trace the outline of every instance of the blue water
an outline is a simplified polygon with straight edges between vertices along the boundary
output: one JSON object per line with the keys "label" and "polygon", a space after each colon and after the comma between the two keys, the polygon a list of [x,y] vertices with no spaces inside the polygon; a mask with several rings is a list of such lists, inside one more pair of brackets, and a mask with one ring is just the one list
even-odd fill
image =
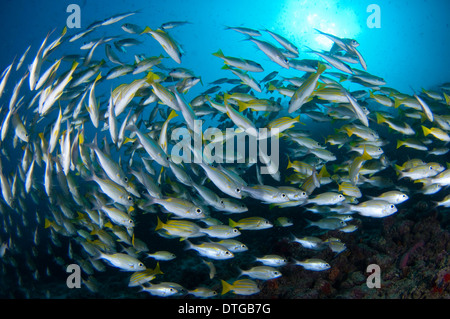
{"label": "blue water", "polygon": [[[53,31],[53,38],[61,32],[70,13],[65,12],[69,4],[78,4],[81,9],[81,29],[69,29],[68,34],[75,34],[95,21],[102,20],[118,13],[139,10],[135,16],[98,31],[94,36],[88,35],[83,41],[107,35],[124,34],[120,26],[125,22],[156,28],[166,21],[186,21],[190,23],[171,30],[171,34],[182,46],[184,53],[181,66],[193,70],[196,76],[201,77],[204,87],[197,86],[185,96],[188,101],[207,89],[207,84],[221,77],[230,77],[228,71],[220,70],[224,62],[211,54],[220,49],[227,55],[258,61],[266,71],[252,76],[259,80],[272,71],[281,71],[280,67],[272,62],[240,33],[225,29],[226,26],[243,26],[261,30],[266,29],[281,34],[294,43],[300,50],[300,58],[312,58],[316,56],[303,52],[309,49],[328,50],[332,45],[319,36],[314,27],[341,37],[354,38],[361,44],[358,48],[367,63],[369,72],[383,78],[388,86],[410,95],[423,88],[434,89],[450,79],[450,29],[448,15],[450,11],[450,2],[440,0],[418,1],[293,1],[250,1],[240,0],[218,1],[183,0],[175,1],[51,1],[10,0],[0,3],[0,70],[4,70],[13,60],[19,58],[30,44],[30,50],[21,71],[30,63],[47,32]],[[68,239],[63,237],[61,247],[54,247],[45,232],[33,218],[29,218],[28,224],[24,227],[31,232],[22,235],[15,243],[17,251],[26,251],[23,256],[16,256],[17,268],[22,276],[3,277],[0,282],[13,293],[0,293],[0,297],[29,297],[38,298],[86,297],[77,290],[67,291],[64,284],[66,275],[58,264],[57,257],[67,258]],[[99,276],[104,279],[104,292],[90,297],[143,297],[143,294],[126,291],[128,277],[122,275],[117,282],[110,279],[118,272],[110,267]],[[206,267],[202,268],[191,260],[186,260],[186,265],[172,268],[168,266],[163,272],[175,272],[183,270],[185,283],[190,281],[190,288],[208,280]],[[150,37],[145,37],[143,45],[127,49],[128,53],[119,56],[129,63],[133,62],[133,55],[142,53],[148,56],[156,56],[164,52],[160,45]],[[37,227],[42,235],[40,251],[46,251],[44,256],[33,258],[27,248]],[[366,11],[370,4],[378,4],[381,24],[379,28],[369,28],[367,20],[372,13]],[[12,72],[7,89],[9,95],[14,85],[20,78],[23,72]],[[46,205],[33,205],[28,201],[30,215],[36,212],[45,216]],[[138,234],[144,236],[146,230],[153,226],[154,218],[141,222]],[[67,44],[62,47],[60,52],[68,54],[80,51],[73,44]],[[33,279],[28,262],[37,265],[40,274],[40,280]],[[240,239],[250,245],[259,243],[249,234],[244,234]],[[411,150],[409,154],[402,153],[397,159],[400,163],[419,153]],[[5,167],[14,167],[14,163],[20,162],[21,154],[11,154],[13,161]],[[23,223],[28,217],[12,215],[15,224]],[[285,77],[296,76],[298,72],[292,70],[282,70]],[[156,234],[146,235],[149,243],[160,240]],[[227,272],[227,264],[219,261],[216,266],[223,272]],[[243,264],[248,264],[253,260],[248,256],[240,259]],[[1,269],[10,274],[13,267],[9,264]],[[256,255],[265,254],[264,248],[255,248]],[[53,277],[45,277],[46,266],[50,268]],[[97,92],[99,96],[109,94],[109,88]],[[184,254],[183,245],[177,245],[177,253]],[[235,267],[229,274],[230,278],[238,275]],[[281,230],[280,237],[289,236],[289,232]],[[249,208],[256,210],[260,207],[251,203]],[[3,242],[8,238],[7,234],[1,233]],[[7,100],[2,99],[2,107],[7,107]],[[169,60],[166,65],[179,66]],[[50,252],[45,250],[46,244],[52,247]],[[325,126],[321,129],[332,131],[330,127]],[[120,78],[110,83],[121,83]],[[198,267],[198,272],[189,268]],[[266,40],[273,40],[267,35]],[[166,249],[174,247],[169,244]],[[18,289],[22,285],[27,288]]]}
{"label": "blue water", "polygon": [[[402,91],[419,90],[423,87],[429,89],[446,81],[450,72],[445,66],[450,63],[448,34],[450,30],[447,14],[450,8],[448,1],[435,0],[421,1],[358,1],[307,1],[247,1],[231,0],[226,3],[219,1],[100,1],[37,1],[20,0],[2,2],[0,36],[2,44],[0,69],[4,69],[15,56],[21,55],[30,44],[35,50],[48,32],[54,29],[58,32],[65,23],[69,15],[66,11],[68,5],[74,3],[81,6],[81,25],[83,29],[93,22],[126,11],[141,10],[141,14],[132,18],[134,22],[140,25],[158,26],[167,21],[189,21],[193,23],[174,30],[173,36],[182,44],[186,54],[182,64],[188,68],[194,66],[197,73],[207,81],[217,78],[222,61],[209,54],[220,49],[226,54],[251,58],[263,62],[268,60],[258,49],[246,42],[235,42],[244,39],[240,34],[224,30],[224,26],[245,26],[260,29],[266,28],[284,35],[288,39],[293,41],[302,50],[302,45],[319,48],[311,35],[314,27],[324,30],[332,30],[337,35],[358,38],[361,53],[367,61],[370,71],[386,80],[388,85]],[[367,11],[367,7],[374,3],[380,7],[381,28],[367,28],[367,21],[371,13]],[[163,52],[154,41],[148,41],[148,51]],[[308,16],[320,16],[308,23]],[[121,22],[112,27],[119,32]],[[305,29],[309,34],[306,41],[300,35],[305,35]]]}

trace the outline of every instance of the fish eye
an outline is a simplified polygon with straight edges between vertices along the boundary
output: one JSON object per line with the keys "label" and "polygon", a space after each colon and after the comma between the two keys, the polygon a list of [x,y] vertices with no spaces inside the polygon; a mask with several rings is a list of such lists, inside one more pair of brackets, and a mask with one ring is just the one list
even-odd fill
{"label": "fish eye", "polygon": [[244,208],[246,207],[245,204],[242,204],[241,207]]}
{"label": "fish eye", "polygon": [[132,197],[130,196],[127,197],[128,201],[132,201]]}
{"label": "fish eye", "polygon": [[128,178],[126,176],[124,179],[125,182],[128,182]]}
{"label": "fish eye", "polygon": [[225,254],[228,255],[231,253],[228,251],[226,251]]}
{"label": "fish eye", "polygon": [[284,194],[283,192],[281,195],[282,198],[285,198],[286,196],[285,192]]}
{"label": "fish eye", "polygon": [[233,232],[236,233],[237,233],[237,229],[233,229]]}
{"label": "fish eye", "polygon": [[166,159],[168,162],[170,160],[169,156],[167,156]]}
{"label": "fish eye", "polygon": [[392,205],[391,203],[390,208],[393,209],[394,207],[393,203]]}
{"label": "fish eye", "polygon": [[236,188],[235,192],[236,190],[236,193],[240,193],[240,188]]}
{"label": "fish eye", "polygon": [[301,194],[302,196],[306,196],[307,195],[306,192],[302,192]]}
{"label": "fish eye", "polygon": [[138,264],[139,267],[143,267],[144,265],[141,263]]}
{"label": "fish eye", "polygon": [[133,224],[133,220],[129,220],[129,223],[132,224]]}
{"label": "fish eye", "polygon": [[197,208],[196,211],[198,214],[202,213],[202,210],[199,208]]}
{"label": "fish eye", "polygon": [[428,168],[431,170],[434,168],[431,166]]}
{"label": "fish eye", "polygon": [[224,201],[222,200],[220,200],[220,204],[224,205],[222,204],[224,204]]}
{"label": "fish eye", "polygon": [[170,293],[171,292],[175,292],[175,289],[173,288],[169,288]]}

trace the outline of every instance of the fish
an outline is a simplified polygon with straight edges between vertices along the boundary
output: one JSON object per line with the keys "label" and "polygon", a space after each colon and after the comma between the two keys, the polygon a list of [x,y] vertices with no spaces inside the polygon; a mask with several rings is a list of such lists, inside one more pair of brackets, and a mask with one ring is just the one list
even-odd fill
{"label": "fish", "polygon": [[223,260],[230,259],[234,257],[234,254],[231,252],[225,247],[221,245],[216,243],[204,242],[198,245],[192,243],[187,240],[186,239],[187,244],[188,244],[186,249],[192,249],[197,251],[201,256],[210,258],[216,260]]}
{"label": "fish", "polygon": [[145,286],[141,285],[142,289],[142,291],[148,292],[150,294],[154,296],[165,297],[173,296],[181,292],[175,287],[169,283],[160,283],[158,284],[152,284],[149,286]]}
{"label": "fish", "polygon": [[170,22],[166,22],[162,24],[161,24],[160,28],[164,30],[170,29],[187,24],[191,24],[191,22],[187,21],[168,21]]}
{"label": "fish", "polygon": [[205,218],[205,214],[202,208],[189,201],[182,199],[174,197],[166,197],[164,198],[148,198],[147,205],[157,204],[162,206],[169,212],[175,215],[180,218],[197,219]]}
{"label": "fish", "polygon": [[273,38],[287,50],[291,52],[296,56],[298,56],[299,52],[298,48],[292,43],[284,37],[272,31],[265,29],[265,32],[269,33]]}
{"label": "fish", "polygon": [[308,198],[307,202],[308,204],[327,205],[335,205],[345,200],[345,198],[342,194],[331,192],[325,192],[323,193],[317,195],[317,196],[310,198]]}
{"label": "fish", "polygon": [[388,191],[383,193],[378,196],[372,198],[372,199],[377,200],[384,200],[392,204],[399,204],[404,202],[408,200],[409,199],[408,195],[402,192],[394,190],[390,191]]}
{"label": "fish", "polygon": [[176,258],[176,256],[175,254],[168,251],[156,251],[158,252],[151,253],[147,253],[147,257],[149,257],[159,261],[167,261],[172,260]]}
{"label": "fish", "polygon": [[327,217],[317,221],[313,221],[305,220],[309,223],[307,227],[317,226],[321,229],[332,230],[338,229],[347,226],[346,222],[338,218],[331,217]]}
{"label": "fish", "polygon": [[160,275],[164,273],[160,270],[160,268],[159,263],[158,262],[154,270],[150,268],[145,270],[139,271],[134,272],[131,276],[129,282],[128,287],[133,287],[138,286],[151,281],[157,276],[155,275]]}
{"label": "fish", "polygon": [[176,63],[181,64],[181,56],[182,54],[178,43],[163,29],[152,30],[148,25],[140,34],[149,34],[162,46],[165,51]]}
{"label": "fish", "polygon": [[145,271],[146,269],[145,265],[140,261],[134,257],[127,254],[120,253],[110,254],[106,254],[102,252],[99,252],[99,256],[96,258],[106,260],[114,266],[124,271]]}
{"label": "fish", "polygon": [[227,225],[213,225],[207,228],[203,228],[199,231],[206,234],[210,237],[219,238],[233,238],[238,236],[242,233],[236,228],[231,227]]}
{"label": "fish", "polygon": [[226,57],[220,48],[217,52],[213,53],[213,55],[220,58],[228,65],[245,71],[256,72],[263,72],[264,70],[260,64],[250,60],[239,58],[238,58],[227,56]]}
{"label": "fish", "polygon": [[295,92],[291,98],[289,102],[289,108],[287,112],[292,113],[298,110],[302,107],[304,103],[306,103],[312,94],[315,89],[320,76],[326,69],[325,65],[319,63],[318,67],[316,72],[311,74]]}
{"label": "fish", "polygon": [[449,142],[450,140],[450,136],[446,132],[439,128],[435,127],[434,127],[430,129],[422,125],[424,136],[428,136],[430,134],[434,136],[436,138],[442,141]]}
{"label": "fish", "polygon": [[241,272],[240,276],[242,276],[246,275],[254,279],[267,280],[274,279],[282,276],[281,272],[274,268],[270,266],[256,266],[254,267],[253,267],[248,270],[241,270]]}
{"label": "fish", "polygon": [[315,258],[310,258],[312,259],[308,259],[301,261],[295,261],[295,265],[298,265],[303,267],[304,269],[314,271],[324,271],[330,269],[331,267],[328,263],[321,259]]}
{"label": "fish", "polygon": [[230,291],[232,291],[234,294],[247,296],[255,294],[256,294],[261,291],[260,290],[256,282],[250,279],[242,279],[234,281],[232,284],[230,284],[223,280],[221,280],[222,286],[222,290],[221,294],[224,295]]}
{"label": "fish", "polygon": [[307,236],[299,238],[294,236],[295,237],[291,240],[294,242],[298,243],[303,247],[308,249],[319,250],[323,249],[323,240],[317,237],[313,236]]}
{"label": "fish", "polygon": [[397,212],[396,206],[387,201],[383,200],[378,200],[373,199],[361,203],[357,205],[349,205],[350,207],[349,209],[352,211],[358,212],[360,215],[370,217],[379,218],[383,218],[391,215]]}
{"label": "fish", "polygon": [[188,293],[191,294],[196,297],[203,298],[208,298],[217,296],[218,294],[217,292],[211,289],[204,287],[199,287],[192,290],[189,290]]}
{"label": "fish", "polygon": [[239,229],[250,230],[258,230],[265,229],[273,227],[272,223],[266,219],[261,217],[247,217],[249,218],[244,218],[239,220],[236,222],[231,219],[229,219],[229,225],[232,227],[238,227]]}
{"label": "fish", "polygon": [[265,41],[256,39],[251,36],[249,36],[246,40],[252,42],[257,45],[259,49],[265,53],[269,59],[286,69],[289,69],[289,61],[283,54],[280,50],[270,43]]}
{"label": "fish", "polygon": [[195,237],[201,236],[200,229],[201,227],[194,223],[190,221],[186,220],[179,220],[175,219],[169,220],[164,223],[157,216],[157,225],[154,231],[164,230],[168,234],[172,236],[184,238]]}
{"label": "fish", "polygon": [[257,257],[256,260],[257,262],[261,262],[262,263],[266,266],[276,267],[280,267],[285,265],[287,264],[287,260],[284,258],[278,255],[266,255],[262,257]]}

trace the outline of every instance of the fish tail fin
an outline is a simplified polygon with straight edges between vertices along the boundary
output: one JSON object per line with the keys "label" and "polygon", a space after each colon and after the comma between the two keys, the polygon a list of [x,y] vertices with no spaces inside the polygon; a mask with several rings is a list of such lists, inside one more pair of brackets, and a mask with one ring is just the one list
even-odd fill
{"label": "fish tail fin", "polygon": [[384,122],[385,120],[385,119],[380,113],[376,112],[377,125],[378,124],[380,124]]}
{"label": "fish tail fin", "polygon": [[193,245],[194,246],[188,239],[185,239],[186,243],[185,251],[186,250],[193,249]]}
{"label": "fish tail fin", "polygon": [[94,83],[101,79],[102,77],[101,72],[99,72],[99,73],[94,81]]}
{"label": "fish tail fin", "polygon": [[45,223],[44,228],[46,229],[53,226],[53,223],[49,220],[46,218],[45,219]]}
{"label": "fish tail fin", "polygon": [[331,175],[329,173],[326,168],[326,165],[323,165],[318,175],[318,178],[326,177],[330,177]]}
{"label": "fish tail fin", "polygon": [[289,155],[288,158],[288,164],[286,169],[290,169],[289,168],[293,167],[293,164],[290,160]]}
{"label": "fish tail fin", "polygon": [[423,113],[419,113],[421,114],[421,119],[420,120],[422,124],[424,122],[428,119],[426,114],[422,112]]}
{"label": "fish tail fin", "polygon": [[132,142],[130,143],[134,143],[137,139],[136,138],[134,139],[127,137],[126,136],[123,142],[123,144],[126,144]]}
{"label": "fish tail fin", "polygon": [[76,61],[75,60],[72,64],[70,71],[72,72],[76,69],[79,64],[80,63]]}
{"label": "fish tail fin", "polygon": [[165,274],[161,271],[160,266],[158,261],[157,264],[154,270],[154,273],[157,274]]}
{"label": "fish tail fin", "polygon": [[398,140],[397,143],[397,148],[396,146],[397,149],[401,147],[402,145],[403,147],[404,142],[400,140]]}
{"label": "fish tail fin", "polygon": [[367,152],[364,146],[364,151],[362,155],[362,159],[367,160],[371,160],[372,158]]}
{"label": "fish tail fin", "polygon": [[312,221],[305,218],[304,220],[307,222],[307,226],[304,227],[307,228],[315,226],[315,223]]}
{"label": "fish tail fin", "polygon": [[84,139],[83,138],[83,143],[86,147],[94,149],[94,150],[99,149],[97,139],[97,133],[96,133],[92,142],[90,143],[84,143]]}
{"label": "fish tail fin", "polygon": [[399,106],[403,104],[402,100],[398,98],[394,98],[394,108],[398,108]]}
{"label": "fish tail fin", "polygon": [[443,93],[444,97],[447,105],[450,105],[450,96],[448,95],[444,92]]}
{"label": "fish tail fin", "polygon": [[152,72],[148,72],[148,73],[146,77],[146,82],[150,84],[154,83],[155,81],[160,79],[160,77],[156,74]]}
{"label": "fish tail fin", "polygon": [[222,58],[224,57],[224,55],[221,49],[220,49],[216,52],[212,53],[212,55],[217,57]]}
{"label": "fish tail fin", "polygon": [[241,112],[245,111],[248,107],[248,105],[241,101],[236,102],[238,103],[239,108],[239,112]]}
{"label": "fish tail fin", "polygon": [[148,33],[154,31],[148,26],[146,26],[146,27],[140,34]]}
{"label": "fish tail fin", "polygon": [[229,226],[232,227],[236,227],[237,225],[237,223],[230,218],[229,219]]}
{"label": "fish tail fin", "polygon": [[222,286],[222,292],[221,294],[223,295],[230,291],[232,289],[232,285],[223,280],[221,280]]}
{"label": "fish tail fin", "polygon": [[157,217],[157,225],[155,229],[155,231],[162,229],[164,227],[164,223],[161,221],[159,217]]}
{"label": "fish tail fin", "polygon": [[398,179],[400,179],[404,177],[403,171],[402,173],[403,168],[396,164],[395,165],[395,170],[398,177]]}
{"label": "fish tail fin", "polygon": [[351,137],[353,135],[353,131],[349,128],[347,127],[343,128],[346,130],[348,136]]}
{"label": "fish tail fin", "polygon": [[169,121],[174,118],[178,116],[178,114],[174,111],[176,110],[172,110],[169,115],[167,119],[167,121]]}
{"label": "fish tail fin", "polygon": [[429,135],[431,133],[431,129],[429,129],[426,127],[422,125],[422,127],[424,135],[425,136]]}
{"label": "fish tail fin", "polygon": [[318,65],[317,74],[321,74],[327,69],[326,65],[319,62]]}

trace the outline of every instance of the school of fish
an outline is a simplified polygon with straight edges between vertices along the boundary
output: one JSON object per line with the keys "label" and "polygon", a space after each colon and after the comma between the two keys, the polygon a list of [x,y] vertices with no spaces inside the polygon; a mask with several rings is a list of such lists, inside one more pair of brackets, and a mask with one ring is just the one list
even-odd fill
{"label": "school of fish", "polygon": [[[334,42],[329,51],[321,52],[308,48],[302,50],[281,35],[271,31],[227,26],[227,32],[239,32],[245,41],[224,44],[211,54],[223,61],[224,77],[206,85],[194,70],[182,67],[184,54],[181,44],[171,34],[173,28],[182,29],[189,21],[172,21],[159,26],[136,25],[128,21],[138,12],[127,12],[93,23],[83,30],[70,34],[65,26],[60,34],[49,33],[38,48],[29,47],[2,72],[0,82],[1,155],[0,160],[1,199],[0,262],[4,275],[9,267],[17,268],[18,255],[26,255],[26,264],[21,266],[37,281],[52,275],[48,269],[43,274],[34,263],[41,242],[51,243],[46,248],[53,261],[63,267],[70,263],[78,264],[82,270],[83,285],[94,292],[99,290],[94,276],[108,267],[129,273],[129,285],[122,288],[161,297],[189,295],[200,298],[234,294],[253,295],[260,291],[260,282],[279,278],[286,264],[299,265],[307,271],[328,271],[334,262],[314,258],[315,251],[329,249],[338,254],[348,249],[343,241],[326,235],[331,230],[349,233],[357,231],[356,218],[383,218],[395,214],[403,204],[417,194],[441,196],[435,207],[443,211],[450,207],[448,156],[450,136],[450,83],[444,83],[438,89],[404,93],[387,86],[383,78],[369,73],[370,61],[365,61],[356,40],[311,30]],[[290,240],[311,252],[311,259],[299,260],[273,254],[255,255],[254,263],[241,265],[239,278],[228,278],[216,270],[217,263],[224,264],[242,254],[252,254],[252,247],[238,239],[245,232],[269,232],[278,226],[292,229]],[[223,135],[208,136],[196,127],[196,122],[212,123],[215,117],[219,132],[231,129],[261,141],[267,139],[280,141],[279,167],[266,154],[219,154],[217,149],[230,141]],[[209,272],[210,281],[199,287],[188,289],[170,279],[163,267],[169,263],[181,263],[188,258],[196,260],[200,271]],[[191,163],[172,153],[175,143],[170,137],[175,129],[182,129],[205,148],[216,148],[213,160],[190,145],[186,149],[197,160]],[[250,57],[233,57],[233,46],[252,46],[266,55],[276,70],[270,73]],[[396,139],[396,150],[413,149],[420,156],[398,163],[396,152],[384,153],[391,139]],[[128,47],[145,45],[152,41],[159,43],[158,51],[140,55],[127,54]],[[311,133],[313,126],[324,123],[333,127],[335,132],[327,136]],[[304,215],[307,226],[297,225],[284,215],[284,210]],[[110,25],[121,23],[122,35],[104,36]],[[145,218],[154,225],[137,235],[134,231]],[[63,49],[69,43],[78,45],[79,51],[68,54]],[[156,247],[184,247],[184,254]],[[318,229],[317,236],[303,235],[305,228]],[[287,69],[294,70],[299,76],[287,78],[282,74]],[[8,81],[12,74],[24,73],[16,83]],[[31,236],[31,244],[25,248],[18,243]],[[148,241],[146,233],[156,234],[161,239]],[[317,59],[301,59],[302,53],[313,54]],[[388,140],[379,135],[388,129],[392,138]],[[347,84],[360,86],[360,90],[348,91]],[[62,246],[66,256],[55,255]],[[368,188],[379,196],[366,195]],[[394,173],[395,179],[388,178],[388,170]],[[268,173],[261,173],[262,166],[268,168]],[[266,135],[261,135],[261,128],[267,129]],[[230,156],[241,161],[227,161]],[[213,289],[219,283],[222,290]]]}

